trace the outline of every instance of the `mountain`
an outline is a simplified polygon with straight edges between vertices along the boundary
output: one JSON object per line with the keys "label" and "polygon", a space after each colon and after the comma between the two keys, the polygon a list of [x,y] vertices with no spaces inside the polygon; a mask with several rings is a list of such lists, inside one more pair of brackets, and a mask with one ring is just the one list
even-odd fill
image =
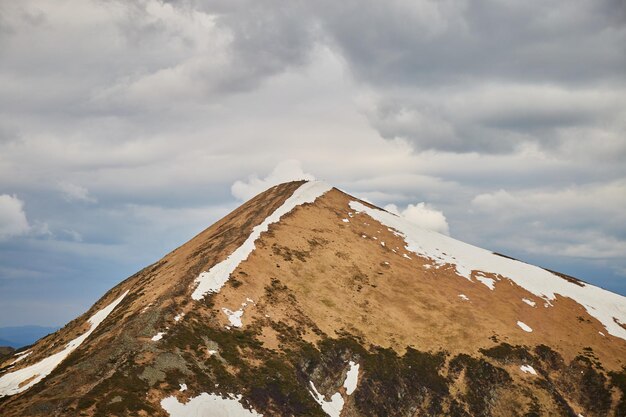
{"label": "mountain", "polygon": [[41,338],[59,329],[59,327],[49,327],[30,325],[25,326],[0,327],[0,346],[10,346],[16,348],[18,348],[29,345]]}
{"label": "mountain", "polygon": [[0,364],[0,415],[5,416],[454,416],[626,416],[626,298],[572,278],[499,255],[417,227],[396,216],[318,181],[281,184],[260,194],[171,253],[117,285],[83,315]]}

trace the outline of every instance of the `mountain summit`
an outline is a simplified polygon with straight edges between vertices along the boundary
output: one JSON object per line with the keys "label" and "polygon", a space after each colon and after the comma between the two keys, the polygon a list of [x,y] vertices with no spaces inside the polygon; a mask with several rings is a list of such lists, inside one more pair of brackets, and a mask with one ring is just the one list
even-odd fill
{"label": "mountain summit", "polygon": [[258,195],[156,263],[141,270],[109,291],[85,314],[31,346],[0,360],[0,416],[405,416],[626,416],[626,298],[572,278],[487,251],[418,227],[394,215],[320,182],[283,183]]}

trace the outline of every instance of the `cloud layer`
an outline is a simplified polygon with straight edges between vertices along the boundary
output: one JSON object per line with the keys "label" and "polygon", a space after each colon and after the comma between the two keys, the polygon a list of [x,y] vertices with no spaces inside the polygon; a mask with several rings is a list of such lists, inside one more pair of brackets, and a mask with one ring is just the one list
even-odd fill
{"label": "cloud layer", "polygon": [[626,172],[626,5],[618,0],[543,1],[483,0],[429,0],[280,2],[275,0],[253,1],[67,0],[62,4],[40,0],[0,2],[0,324],[61,324],[79,314],[112,285],[176,247],[256,193],[278,182],[315,176],[380,206],[395,204],[405,216],[460,239],[574,275],[626,295],[624,207]]}

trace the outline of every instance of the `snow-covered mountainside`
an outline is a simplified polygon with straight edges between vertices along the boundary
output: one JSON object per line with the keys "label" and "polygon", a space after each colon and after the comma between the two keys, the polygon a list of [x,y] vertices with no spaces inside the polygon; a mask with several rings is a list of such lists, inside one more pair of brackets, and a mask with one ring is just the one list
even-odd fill
{"label": "snow-covered mountainside", "polygon": [[263,192],[162,259],[115,286],[85,314],[54,333],[0,361],[0,416],[72,415],[95,416],[369,416],[626,416],[626,298],[572,278],[508,258],[418,227],[321,182],[291,182]]}

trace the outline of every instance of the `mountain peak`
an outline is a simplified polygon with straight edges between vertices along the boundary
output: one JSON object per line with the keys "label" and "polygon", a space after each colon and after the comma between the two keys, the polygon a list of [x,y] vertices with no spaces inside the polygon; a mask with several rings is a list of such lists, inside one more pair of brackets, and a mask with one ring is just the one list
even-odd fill
{"label": "mountain peak", "polygon": [[213,416],[250,415],[450,415],[454,416],[567,415],[603,416],[621,412],[626,403],[619,378],[626,378],[626,298],[594,286],[460,242],[445,235],[423,229],[320,181],[297,181],[278,185],[261,193],[171,253],[114,287],[83,316],[0,365],[0,409],[4,415],[149,415],[154,416],[209,415]]}

